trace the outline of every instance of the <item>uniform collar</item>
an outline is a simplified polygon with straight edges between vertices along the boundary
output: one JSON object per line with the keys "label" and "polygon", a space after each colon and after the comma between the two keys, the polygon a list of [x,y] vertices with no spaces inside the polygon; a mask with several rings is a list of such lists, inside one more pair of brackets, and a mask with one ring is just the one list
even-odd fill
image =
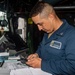
{"label": "uniform collar", "polygon": [[58,30],[55,31],[56,35],[61,36],[63,36],[69,24],[68,23],[65,19],[61,20],[63,21],[63,23]]}
{"label": "uniform collar", "polygon": [[51,42],[49,41],[55,40],[61,37],[63,37],[63,36],[65,33],[69,24],[68,24],[66,20],[63,20],[62,19],[63,23],[58,30],[55,31],[50,37],[49,39],[48,37],[48,33],[45,38],[46,39],[45,44]]}

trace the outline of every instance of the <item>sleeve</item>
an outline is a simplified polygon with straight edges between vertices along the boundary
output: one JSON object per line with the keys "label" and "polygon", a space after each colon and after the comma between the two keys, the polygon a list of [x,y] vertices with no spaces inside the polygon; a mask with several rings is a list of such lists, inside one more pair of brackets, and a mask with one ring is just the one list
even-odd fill
{"label": "sleeve", "polygon": [[41,48],[41,43],[38,47],[37,51],[36,52],[39,56],[40,58],[41,56],[41,50],[40,52]]}
{"label": "sleeve", "polygon": [[45,38],[47,34],[45,33],[42,40],[39,45],[37,51],[36,49],[36,53],[40,56],[38,57],[41,57],[41,50],[45,41]]}
{"label": "sleeve", "polygon": [[41,67],[42,70],[53,74],[66,75],[75,75],[75,35],[72,35],[74,36],[70,36],[72,37],[67,40],[68,42],[67,41],[65,49],[65,53],[66,57],[65,55],[66,59],[56,60],[52,59],[54,60],[47,60],[49,61],[42,60]]}

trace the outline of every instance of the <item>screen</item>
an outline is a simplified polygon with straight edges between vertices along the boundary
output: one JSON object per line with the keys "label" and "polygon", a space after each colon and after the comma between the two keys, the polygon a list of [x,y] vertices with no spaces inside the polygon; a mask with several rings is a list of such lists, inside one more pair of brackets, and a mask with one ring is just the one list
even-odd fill
{"label": "screen", "polygon": [[29,47],[27,45],[26,43],[21,37],[20,35],[16,33],[14,34],[7,33],[6,36],[7,40],[10,42],[15,44],[15,50],[18,51],[23,50]]}

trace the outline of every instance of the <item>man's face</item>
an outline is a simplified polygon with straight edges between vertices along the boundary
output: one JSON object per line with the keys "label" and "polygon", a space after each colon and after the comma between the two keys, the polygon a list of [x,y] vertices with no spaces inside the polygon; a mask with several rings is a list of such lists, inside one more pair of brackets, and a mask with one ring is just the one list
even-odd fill
{"label": "man's face", "polygon": [[49,18],[44,18],[46,17],[42,18],[39,16],[41,15],[37,15],[37,16],[32,17],[33,22],[37,25],[39,30],[42,31],[40,30],[47,32],[47,33],[51,33],[53,30],[52,20],[48,17]]}

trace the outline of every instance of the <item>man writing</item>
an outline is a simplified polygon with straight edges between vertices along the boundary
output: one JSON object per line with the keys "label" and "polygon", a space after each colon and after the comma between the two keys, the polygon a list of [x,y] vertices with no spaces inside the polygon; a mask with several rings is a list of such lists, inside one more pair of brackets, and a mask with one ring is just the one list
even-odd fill
{"label": "man writing", "polygon": [[41,31],[41,30],[45,32],[45,33],[41,42],[35,54],[33,54],[29,55],[27,59],[28,61],[25,63],[32,67],[35,68],[40,68],[44,71],[51,73],[55,75],[74,75],[75,73],[75,28],[73,26],[69,25],[67,21],[63,19],[61,20],[56,14],[54,8],[49,4],[44,2],[40,2],[38,3],[37,3],[31,12],[31,14],[30,15],[33,21],[40,31]]}

